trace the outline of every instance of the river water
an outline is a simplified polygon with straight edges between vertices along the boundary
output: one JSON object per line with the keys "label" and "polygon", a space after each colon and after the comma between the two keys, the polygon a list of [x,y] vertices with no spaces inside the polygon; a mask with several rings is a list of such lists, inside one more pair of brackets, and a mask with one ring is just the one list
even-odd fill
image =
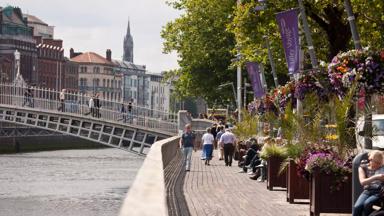
{"label": "river water", "polygon": [[144,158],[121,150],[113,149],[89,149],[85,150],[67,150],[27,153],[4,155],[0,155],[0,216],[101,216],[118,215],[121,206],[127,191],[132,183],[138,170],[143,162]]}

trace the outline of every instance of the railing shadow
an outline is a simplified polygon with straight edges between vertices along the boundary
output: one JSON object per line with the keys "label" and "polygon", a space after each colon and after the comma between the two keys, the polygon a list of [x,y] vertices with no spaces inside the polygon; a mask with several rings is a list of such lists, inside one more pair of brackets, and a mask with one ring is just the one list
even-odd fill
{"label": "railing shadow", "polygon": [[184,193],[184,189],[183,189],[185,177],[186,174],[183,168],[183,159],[181,151],[178,151],[175,157],[167,167],[164,171],[165,182],[166,186],[167,193],[167,197],[168,215],[171,216],[187,216],[191,215],[188,208]]}

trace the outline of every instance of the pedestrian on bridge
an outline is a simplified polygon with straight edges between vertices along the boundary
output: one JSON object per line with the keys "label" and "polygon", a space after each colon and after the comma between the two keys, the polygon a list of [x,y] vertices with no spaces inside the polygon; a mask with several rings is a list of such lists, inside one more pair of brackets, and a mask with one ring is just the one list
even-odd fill
{"label": "pedestrian on bridge", "polygon": [[191,163],[192,151],[195,150],[196,152],[195,145],[195,139],[196,137],[192,130],[191,124],[188,124],[185,126],[185,130],[181,137],[179,144],[182,149],[183,153],[183,159],[185,166],[186,171],[190,171]]}
{"label": "pedestrian on bridge", "polygon": [[131,124],[133,121],[132,109],[133,107],[133,99],[132,97],[128,103],[127,107],[128,117],[130,121]]}
{"label": "pedestrian on bridge", "polygon": [[62,89],[62,91],[60,93],[59,98],[60,102],[60,106],[58,110],[62,112],[65,112],[65,97],[66,89]]}
{"label": "pedestrian on bridge", "polygon": [[89,112],[84,115],[87,115],[91,113],[92,117],[94,117],[94,103],[93,96],[91,96],[88,103],[89,111]]}
{"label": "pedestrian on bridge", "polygon": [[121,121],[122,119],[124,123],[126,123],[127,117],[126,110],[123,102],[121,105],[120,112],[122,116]]}
{"label": "pedestrian on bridge", "polygon": [[95,117],[99,118],[101,117],[100,110],[101,105],[99,97],[99,93],[97,93],[94,98],[94,107]]}

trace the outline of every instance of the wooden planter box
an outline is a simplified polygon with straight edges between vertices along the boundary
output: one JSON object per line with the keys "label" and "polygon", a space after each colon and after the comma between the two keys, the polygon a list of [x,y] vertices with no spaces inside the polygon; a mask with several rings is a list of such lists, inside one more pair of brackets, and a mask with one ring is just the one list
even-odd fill
{"label": "wooden planter box", "polygon": [[295,199],[309,199],[309,192],[310,182],[306,179],[304,177],[300,176],[297,175],[297,164],[292,160],[291,160],[288,166],[287,171],[287,200],[289,203],[293,203]]}
{"label": "wooden planter box", "polygon": [[334,182],[334,176],[331,174],[328,175],[324,173],[320,172],[314,172],[311,178],[310,189],[310,216],[318,216],[322,213],[352,213],[352,175],[350,174],[347,181],[342,186],[340,190],[332,192],[330,191],[330,187]]}
{"label": "wooden planter box", "polygon": [[280,167],[280,166],[283,161],[283,159],[282,158],[273,156],[273,157],[268,158],[267,163],[267,189],[272,190],[273,190],[273,187],[281,187],[286,188],[286,171],[283,171],[280,175],[278,174]]}

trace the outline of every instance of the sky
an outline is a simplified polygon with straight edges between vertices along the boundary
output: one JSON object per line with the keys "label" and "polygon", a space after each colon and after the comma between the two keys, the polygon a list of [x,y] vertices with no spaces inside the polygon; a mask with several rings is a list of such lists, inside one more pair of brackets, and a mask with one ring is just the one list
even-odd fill
{"label": "sky", "polygon": [[55,30],[54,35],[55,39],[62,39],[65,51],[65,56],[69,56],[69,49],[74,48],[75,52],[88,52],[92,51],[104,56],[107,49],[112,49],[112,59],[122,59],[123,53],[123,42],[127,29],[128,18],[130,21],[130,26],[134,44],[134,64],[146,65],[148,72],[157,73],[178,67],[176,53],[168,54],[162,54],[162,44],[163,40],[160,36],[161,29],[167,22],[171,21],[180,16],[180,12],[165,4],[166,0],[0,0],[0,6],[4,7],[8,5],[20,7],[23,13],[27,13],[36,16],[49,25],[55,26]]}

